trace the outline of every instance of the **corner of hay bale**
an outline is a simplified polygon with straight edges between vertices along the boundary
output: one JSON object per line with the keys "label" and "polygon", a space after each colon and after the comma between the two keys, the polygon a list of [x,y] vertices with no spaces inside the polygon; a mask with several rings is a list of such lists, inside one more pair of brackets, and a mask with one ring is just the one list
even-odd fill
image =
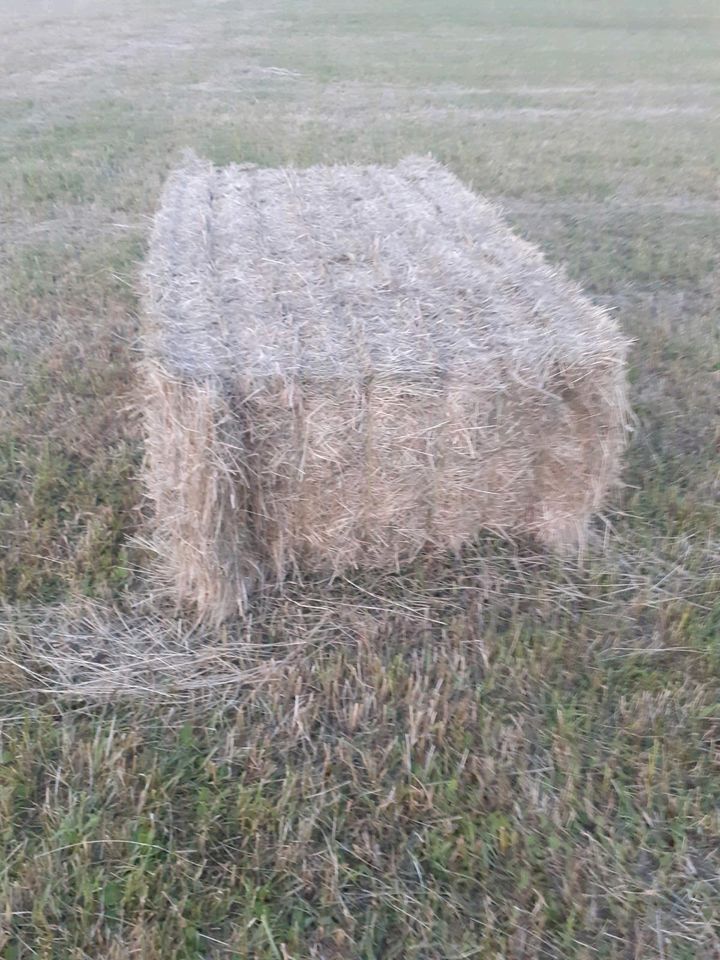
{"label": "corner of hay bale", "polygon": [[146,361],[143,372],[146,446],[146,488],[154,504],[154,542],[161,560],[160,579],[180,605],[193,604],[202,615],[219,621],[242,609],[260,574],[252,562],[252,552],[244,542],[247,521],[239,478],[243,471],[232,442],[232,416],[220,385],[211,381],[193,381],[174,377],[159,363]]}
{"label": "corner of hay bale", "polygon": [[535,247],[512,234],[492,206],[469,191],[432,157],[410,157],[393,168],[373,166],[273,170],[217,169],[196,159],[170,176],[156,217],[145,274],[147,487],[155,506],[156,542],[175,598],[193,603],[204,617],[220,620],[244,608],[252,587],[295,571],[336,572],[358,566],[395,567],[425,549],[453,550],[485,529],[504,534],[530,534],[557,548],[577,544],[618,475],[626,431],[625,342],[613,318],[585,298],[577,286],[549,267]]}

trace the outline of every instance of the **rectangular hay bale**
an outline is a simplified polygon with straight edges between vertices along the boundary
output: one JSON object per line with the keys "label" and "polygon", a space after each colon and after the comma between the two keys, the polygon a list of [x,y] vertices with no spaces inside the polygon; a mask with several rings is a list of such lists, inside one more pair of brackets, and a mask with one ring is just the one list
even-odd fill
{"label": "rectangular hay bale", "polygon": [[177,600],[194,602],[201,615],[218,621],[244,608],[252,587],[302,571],[334,573],[359,566],[394,568],[423,549],[455,549],[484,530],[505,534],[531,534],[554,545],[576,544],[617,476],[626,430],[625,342],[613,317],[584,297],[576,285],[547,265],[538,250],[512,233],[492,206],[466,188],[447,170],[429,158],[409,158],[393,168],[376,166],[313,167],[307,170],[219,168],[195,159],[170,176],[157,213],[145,272],[147,488],[155,506],[156,542]]}

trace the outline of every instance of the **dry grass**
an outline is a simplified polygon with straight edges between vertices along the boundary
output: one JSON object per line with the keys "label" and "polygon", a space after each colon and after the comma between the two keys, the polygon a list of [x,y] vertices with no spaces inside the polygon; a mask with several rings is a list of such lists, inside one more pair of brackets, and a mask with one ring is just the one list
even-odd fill
{"label": "dry grass", "polygon": [[[4,960],[211,960],[330,960],[717,960],[720,923],[720,645],[719,377],[718,128],[717,0],[634,4],[450,2],[267,3],[64,0],[26,5],[0,0],[3,85],[0,91],[0,394],[0,850],[0,957]],[[603,511],[581,570],[525,545],[491,540],[448,561],[414,561],[399,575],[368,571],[333,582],[313,577],[255,595],[250,619],[212,631],[145,601],[142,554],[130,542],[142,525],[141,432],[129,413],[138,358],[137,275],[158,193],[185,143],[220,164],[249,160],[266,167],[383,162],[430,150],[464,181],[502,206],[514,224],[618,317],[633,340],[627,375],[635,424],[625,456],[624,487]],[[563,123],[522,111],[567,110]]]}
{"label": "dry grass", "polygon": [[149,371],[144,388],[150,495],[155,504],[157,546],[177,600],[194,602],[202,617],[216,621],[245,608],[249,587],[302,571],[332,574],[363,567],[397,568],[421,552],[457,550],[481,531],[534,534],[549,544],[576,547],[584,538],[588,521],[618,477],[626,419],[625,342],[614,319],[583,297],[578,287],[547,265],[537,250],[509,231],[491,205],[472,194],[453,175],[432,160],[412,158],[394,167],[315,167],[305,171],[221,169],[195,159],[171,176],[157,213],[146,271]]}
{"label": "dry grass", "polygon": [[[290,582],[256,596],[244,619],[215,629],[161,610],[152,592],[136,592],[132,609],[81,600],[54,607],[10,609],[3,625],[12,640],[3,654],[9,683],[12,676],[28,694],[76,698],[98,703],[161,698],[173,704],[207,698],[212,705],[268,682],[292,686],[287,678],[302,663],[308,665],[328,647],[354,645],[361,635],[398,628],[406,636],[415,629],[445,636],[448,624],[458,618],[469,631],[483,661],[488,658],[481,631],[485,608],[512,621],[512,611],[534,604],[541,621],[556,609],[566,614],[580,610],[588,625],[587,641],[600,656],[661,652],[658,636],[650,637],[632,621],[639,611],[660,611],[666,605],[683,605],[701,612],[711,609],[720,545],[709,543],[703,548],[671,544],[650,552],[606,529],[604,540],[597,530],[581,565],[533,551],[530,546],[492,540],[484,552],[464,551],[453,561],[423,558],[402,574],[364,573],[361,584],[343,575],[332,586],[321,580]],[[681,562],[684,551],[691,565]]]}

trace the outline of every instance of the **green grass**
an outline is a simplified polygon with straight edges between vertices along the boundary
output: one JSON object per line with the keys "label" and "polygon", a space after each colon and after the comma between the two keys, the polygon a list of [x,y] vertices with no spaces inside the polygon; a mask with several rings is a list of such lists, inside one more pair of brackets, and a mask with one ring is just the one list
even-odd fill
{"label": "green grass", "polygon": [[[720,512],[718,505],[720,358],[718,256],[720,157],[720,17],[710,0],[653,2],[344,2],[65,2],[18,14],[11,0],[0,0],[0,35],[5,73],[0,114],[0,396],[0,593],[0,958],[28,958],[405,958],[713,960],[720,950]],[[629,368],[636,423],[621,494],[609,510],[610,550],[577,569],[489,543],[456,561],[330,586],[317,582],[259,602],[250,622],[210,635],[150,609],[145,598],[144,510],[138,476],[143,454],[134,373],[139,328],[136,278],[159,185],[186,145],[220,162],[240,160],[264,164],[392,160],[406,153],[431,151],[504,208],[512,222],[617,314],[635,343]]]}

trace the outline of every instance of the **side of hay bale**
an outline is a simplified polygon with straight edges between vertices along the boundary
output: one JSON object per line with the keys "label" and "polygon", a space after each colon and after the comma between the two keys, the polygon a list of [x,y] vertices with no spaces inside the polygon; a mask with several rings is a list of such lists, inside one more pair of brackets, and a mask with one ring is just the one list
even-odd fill
{"label": "side of hay bale", "polygon": [[161,560],[160,581],[179,604],[193,604],[201,618],[219,621],[242,609],[251,591],[260,579],[248,535],[247,504],[243,498],[242,459],[237,448],[233,419],[225,397],[213,382],[185,382],[169,377],[162,368],[148,361],[144,368],[146,451],[146,486],[155,508],[154,544]]}
{"label": "side of hay bale", "polygon": [[555,546],[576,545],[618,474],[625,435],[625,342],[609,314],[589,302],[575,285],[548,267],[539,251],[509,231],[492,206],[477,198],[437,163],[413,157],[394,168],[314,168],[304,171],[218,169],[198,161],[171,176],[157,215],[146,273],[148,490],[155,504],[158,549],[176,598],[194,602],[202,615],[218,620],[244,607],[253,585],[303,571],[334,573],[360,566],[395,568],[424,549],[456,549],[485,529],[502,534],[530,534]]}

